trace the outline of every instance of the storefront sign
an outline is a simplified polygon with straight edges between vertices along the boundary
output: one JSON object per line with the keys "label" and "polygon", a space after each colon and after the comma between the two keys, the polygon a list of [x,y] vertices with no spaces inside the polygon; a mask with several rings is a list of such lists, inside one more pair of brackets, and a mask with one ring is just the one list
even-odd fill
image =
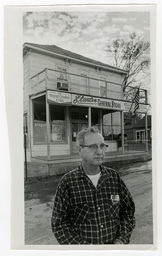
{"label": "storefront sign", "polygon": [[[80,95],[67,93],[63,92],[55,91],[49,91],[48,90],[47,95],[48,100],[56,103],[63,104],[69,104],[81,106],[94,107],[105,109],[122,110],[127,112],[131,109],[132,111],[134,108],[134,103],[121,101],[117,100],[112,100],[104,98],[99,98],[94,96]],[[147,110],[147,105],[141,104],[139,104],[139,110],[138,108],[137,112],[146,112]]]}
{"label": "storefront sign", "polygon": [[71,94],[57,91],[49,91],[48,90],[47,95],[48,100],[53,101],[53,102],[61,104],[66,103],[71,103]]}
{"label": "storefront sign", "polygon": [[96,107],[100,108],[109,109],[124,110],[124,102],[114,100],[106,99],[90,96],[82,95],[78,95],[72,94],[72,103],[73,105],[86,106]]}

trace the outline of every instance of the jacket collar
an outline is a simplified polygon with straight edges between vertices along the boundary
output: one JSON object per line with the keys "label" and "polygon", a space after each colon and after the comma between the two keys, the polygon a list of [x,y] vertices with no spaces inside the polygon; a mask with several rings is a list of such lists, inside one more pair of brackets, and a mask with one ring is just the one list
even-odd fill
{"label": "jacket collar", "polygon": [[[102,165],[100,165],[101,174],[101,178],[105,180],[106,179],[111,177],[111,172],[110,174],[109,168]],[[78,168],[78,178],[81,178],[86,176],[86,174],[81,164]]]}

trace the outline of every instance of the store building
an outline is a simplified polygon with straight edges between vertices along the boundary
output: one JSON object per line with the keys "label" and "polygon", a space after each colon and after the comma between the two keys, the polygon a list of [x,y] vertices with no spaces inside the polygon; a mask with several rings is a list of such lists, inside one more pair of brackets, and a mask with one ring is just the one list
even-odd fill
{"label": "store building", "polygon": [[[24,77],[24,131],[27,136],[27,148],[26,153],[28,163],[37,158],[40,162],[44,160],[48,164],[55,160],[62,162],[68,157],[68,159],[74,159],[78,152],[76,145],[76,138],[77,134],[83,127],[92,126],[97,126],[106,141],[109,145],[107,152],[112,154],[118,152],[118,144],[117,139],[119,134],[121,134],[122,140],[122,152],[124,155],[124,111],[129,111],[132,101],[124,98],[122,84],[126,71],[108,65],[60,48],[54,45],[42,45],[25,43],[23,47]],[[138,110],[145,114],[147,110],[147,92],[141,89],[141,95],[144,95],[145,100],[140,103]]]}

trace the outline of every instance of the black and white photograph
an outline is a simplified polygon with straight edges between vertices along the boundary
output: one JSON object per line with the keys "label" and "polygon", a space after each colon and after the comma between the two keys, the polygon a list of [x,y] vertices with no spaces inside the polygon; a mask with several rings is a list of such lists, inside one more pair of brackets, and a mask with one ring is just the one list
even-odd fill
{"label": "black and white photograph", "polygon": [[23,60],[24,140],[25,162],[25,245],[70,244],[92,244],[96,245],[105,244],[153,244],[152,185],[152,123],[151,100],[150,11],[111,11],[107,10],[91,11],[88,7],[85,12],[79,11],[25,12],[22,17],[23,27]]}
{"label": "black and white photograph", "polygon": [[[16,144],[12,142],[16,147],[15,152],[21,142],[20,157],[21,172],[10,172],[15,184],[12,186],[13,196],[11,211],[12,235],[11,240],[13,249],[48,249],[59,250],[60,248],[68,250],[74,249],[113,250],[155,250],[157,246],[156,192],[156,173],[154,153],[155,137],[154,115],[155,111],[155,27],[156,5],[124,5],[96,5],[79,6],[23,7],[18,10],[18,16],[17,20],[21,21],[20,28],[21,34],[19,40],[19,57],[20,62],[18,92],[21,103],[18,107],[18,115],[21,121],[17,124],[21,133],[20,143]],[[12,10],[11,6],[6,12],[7,21]],[[16,200],[17,194],[21,195],[21,205]],[[20,228],[22,236],[15,235]],[[15,182],[17,176],[19,182]],[[22,183],[20,189],[18,183]]]}

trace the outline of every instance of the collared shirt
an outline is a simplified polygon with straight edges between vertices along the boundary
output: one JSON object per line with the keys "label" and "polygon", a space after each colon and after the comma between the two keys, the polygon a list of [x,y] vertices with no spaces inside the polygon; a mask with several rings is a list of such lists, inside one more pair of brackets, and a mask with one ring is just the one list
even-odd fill
{"label": "collared shirt", "polygon": [[127,244],[129,241],[132,231],[135,226],[135,216],[134,218],[135,206],[131,194],[117,172],[112,169],[102,166],[101,167],[101,174],[96,188],[86,174],[81,166],[80,166],[64,175],[59,184],[56,193],[52,217],[52,229],[56,238],[60,244],[112,244],[116,242]]}

